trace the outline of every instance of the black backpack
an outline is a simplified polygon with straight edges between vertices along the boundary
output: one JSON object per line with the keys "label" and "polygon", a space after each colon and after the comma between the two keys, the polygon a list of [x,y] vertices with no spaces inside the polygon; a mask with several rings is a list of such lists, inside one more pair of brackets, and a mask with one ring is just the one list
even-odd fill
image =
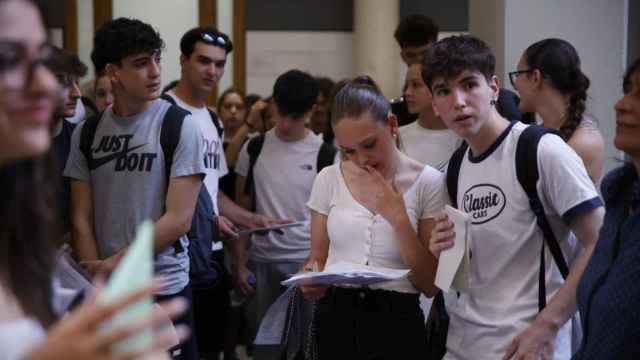
{"label": "black backpack", "polygon": [[[203,282],[210,282],[216,278],[220,272],[218,264],[204,260],[211,258],[211,243],[217,240],[217,230],[211,198],[205,186],[201,186],[196,206],[192,220],[191,228],[187,234],[190,241],[189,251],[190,267],[190,280],[197,285]],[[166,184],[168,189],[174,154],[180,140],[182,125],[185,117],[191,113],[176,105],[174,100],[168,96],[164,95],[160,97],[172,104],[165,114],[162,124],[160,138],[160,144],[164,155]],[[80,143],[80,149],[89,163],[92,158],[90,154],[98,124],[103,114],[101,113],[86,120],[81,132]],[[177,254],[185,250],[178,239],[172,244]],[[217,124],[218,134],[222,134],[222,128]],[[212,116],[216,125],[217,118]],[[92,164],[88,164],[90,169]]]}
{"label": "black backpack", "polygon": [[[254,181],[253,170],[264,144],[265,139],[265,135],[262,134],[251,139],[247,145],[247,150],[249,157],[249,167],[244,188],[244,193],[248,195],[252,190]],[[316,164],[316,168],[318,173],[325,167],[333,165],[337,150],[332,144],[322,142],[318,154]],[[255,196],[254,198],[254,210],[255,208]]]}
{"label": "black backpack", "polygon": [[[539,311],[543,310],[546,305],[545,260],[545,243],[549,248],[554,260],[565,280],[570,271],[559,244],[545,215],[543,205],[537,193],[536,185],[539,179],[539,170],[537,164],[537,152],[540,139],[547,134],[558,135],[557,131],[530,124],[521,134],[517,142],[515,161],[517,179],[527,195],[531,209],[536,216],[537,224],[543,233],[544,241],[541,248],[540,261],[538,303]],[[449,318],[446,309],[442,291],[439,291],[434,298],[427,326],[428,336],[431,342],[429,346],[433,359],[440,359],[446,354],[446,341]],[[469,145],[464,142],[454,153],[449,162],[446,177],[446,182],[452,206],[457,207],[457,201],[458,181],[461,164]]]}
{"label": "black backpack", "polygon": [[[190,242],[189,248],[190,270],[189,274],[190,280],[190,284],[192,288],[210,288],[223,279],[220,278],[227,272],[223,269],[224,265],[214,259],[212,249],[212,244],[220,241],[215,211],[211,197],[205,185],[202,184],[198,197],[192,220],[191,228],[187,234]],[[208,108],[210,116],[220,138],[223,139],[224,131],[216,114]],[[169,102],[174,106],[179,107],[173,98],[167,94],[162,94],[161,98]]]}

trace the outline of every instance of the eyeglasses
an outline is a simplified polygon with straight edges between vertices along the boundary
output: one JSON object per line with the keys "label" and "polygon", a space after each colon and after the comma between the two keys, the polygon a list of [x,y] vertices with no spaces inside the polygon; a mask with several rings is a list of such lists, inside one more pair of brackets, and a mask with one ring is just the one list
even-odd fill
{"label": "eyeglasses", "polygon": [[201,37],[203,41],[209,44],[215,45],[223,48],[226,49],[227,45],[226,41],[222,36],[209,34],[210,33],[203,33],[202,32]]}
{"label": "eyeglasses", "polygon": [[531,73],[535,70],[533,69],[529,69],[525,70],[521,70],[509,72],[509,79],[511,84],[514,89],[516,88],[515,83],[515,82],[517,78],[520,74]]}
{"label": "eyeglasses", "polygon": [[16,41],[0,40],[0,86],[4,88],[9,88],[13,90],[20,90],[25,88],[31,83],[36,69],[48,61],[52,55],[52,47],[47,44],[42,45],[38,50],[38,54],[34,57],[30,56],[27,48],[21,43]]}

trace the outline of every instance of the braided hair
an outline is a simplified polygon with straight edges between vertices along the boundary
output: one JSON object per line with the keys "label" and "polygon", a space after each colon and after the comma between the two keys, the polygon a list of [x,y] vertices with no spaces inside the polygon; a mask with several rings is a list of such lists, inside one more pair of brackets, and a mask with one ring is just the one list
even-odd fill
{"label": "braided hair", "polygon": [[590,80],[582,71],[580,65],[580,59],[574,47],[567,41],[555,38],[540,40],[528,47],[524,53],[524,58],[530,69],[537,69],[542,73],[543,77],[549,80],[554,88],[564,95],[568,95],[569,100],[564,119],[559,131],[564,140],[568,141],[581,123],[586,109],[587,91],[590,85]]}

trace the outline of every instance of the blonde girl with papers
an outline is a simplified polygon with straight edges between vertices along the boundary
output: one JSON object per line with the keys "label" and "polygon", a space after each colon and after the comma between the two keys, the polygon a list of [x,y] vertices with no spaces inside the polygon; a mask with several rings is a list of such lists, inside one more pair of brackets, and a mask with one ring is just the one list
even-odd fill
{"label": "blonde girl with papers", "polygon": [[363,84],[357,79],[338,92],[332,105],[332,126],[345,161],[326,168],[316,178],[308,205],[311,211],[311,251],[307,267],[321,270],[326,266],[342,261],[379,268],[410,269],[408,278],[362,287],[335,286],[327,287],[310,285],[302,286],[303,294],[309,299],[317,299],[316,324],[316,337],[319,359],[423,359],[426,351],[424,317],[419,307],[418,295],[421,291],[432,297],[437,290],[433,283],[436,270],[436,260],[428,251],[429,236],[434,225],[433,216],[442,211],[444,200],[444,177],[439,171],[412,160],[397,149],[395,139],[398,131],[397,118],[389,112],[389,103],[375,86]]}

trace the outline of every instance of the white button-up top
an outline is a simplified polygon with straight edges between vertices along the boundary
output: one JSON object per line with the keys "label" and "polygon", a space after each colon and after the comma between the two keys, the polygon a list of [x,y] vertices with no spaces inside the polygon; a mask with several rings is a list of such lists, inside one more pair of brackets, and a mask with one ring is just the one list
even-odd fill
{"label": "white button-up top", "polygon": [[[346,185],[339,163],[322,169],[315,180],[308,205],[310,209],[327,216],[327,231],[330,243],[328,257],[326,265],[344,261],[376,267],[399,269],[407,269],[400,255],[398,243],[392,227],[382,216],[374,214],[354,199]],[[444,175],[431,167],[426,166],[416,180],[404,194],[406,209],[413,228],[417,231],[418,220],[434,216],[443,209],[445,197]],[[418,291],[408,279],[398,280],[369,286],[370,288],[396,291],[406,293],[418,293]]]}

